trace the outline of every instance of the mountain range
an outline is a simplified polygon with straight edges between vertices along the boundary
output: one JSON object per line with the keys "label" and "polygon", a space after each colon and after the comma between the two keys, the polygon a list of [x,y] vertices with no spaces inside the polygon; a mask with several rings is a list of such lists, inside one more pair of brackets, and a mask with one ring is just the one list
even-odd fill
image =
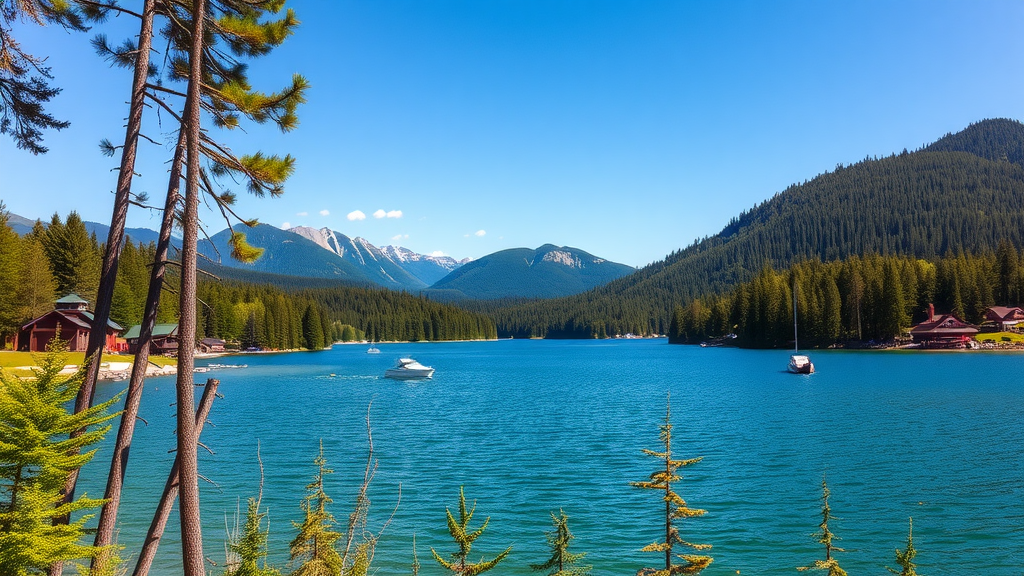
{"label": "mountain range", "polygon": [[[451,257],[419,254],[400,246],[378,247],[360,237],[350,237],[329,228],[296,227],[284,230],[265,224],[253,226],[235,225],[234,232],[245,233],[248,244],[264,250],[262,256],[250,265],[230,258],[232,230],[226,229],[199,242],[200,267],[225,278],[246,279],[290,286],[309,284],[321,285],[323,281],[339,281],[352,285],[378,286],[415,293],[424,293],[446,300],[506,298],[553,298],[581,292],[633,272],[633,267],[606,261],[574,248],[545,245],[535,250],[524,248],[501,251],[472,262],[468,259],[457,260]],[[130,227],[125,233],[133,242],[154,243],[159,235],[154,230]],[[8,223],[19,234],[28,233],[36,222],[11,213]],[[108,235],[109,227],[95,222],[84,222],[87,231],[102,242]]]}

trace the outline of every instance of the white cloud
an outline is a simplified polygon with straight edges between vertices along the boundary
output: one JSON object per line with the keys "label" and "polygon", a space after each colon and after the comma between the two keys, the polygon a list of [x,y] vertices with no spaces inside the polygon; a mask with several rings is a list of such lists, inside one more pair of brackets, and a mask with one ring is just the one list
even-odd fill
{"label": "white cloud", "polygon": [[385,218],[387,214],[383,209],[379,209],[373,213],[373,217],[377,219]]}
{"label": "white cloud", "polygon": [[396,210],[386,211],[382,209],[379,209],[372,214],[374,218],[378,219],[389,218],[400,218],[403,216],[403,212],[400,210]]}
{"label": "white cloud", "polygon": [[347,219],[350,221],[354,221],[365,220],[366,216],[363,212],[359,210],[354,211],[347,214]]}
{"label": "white cloud", "polygon": [[401,218],[403,214],[401,210],[391,210],[386,213],[387,218]]}
{"label": "white cloud", "polygon": [[448,255],[443,252],[444,251],[435,251],[431,252],[430,256],[435,257],[443,257]]}
{"label": "white cloud", "polygon": [[325,209],[323,210],[322,210],[318,213],[322,216],[327,216],[330,214],[329,210]]}
{"label": "white cloud", "polygon": [[308,212],[304,211],[300,212],[299,212],[295,215],[302,217],[308,216]]}
{"label": "white cloud", "polygon": [[410,235],[406,234],[399,234],[394,236],[390,239],[397,241],[397,240],[408,239]]}
{"label": "white cloud", "polygon": [[470,236],[470,234],[464,234],[464,236],[465,238],[469,238]]}
{"label": "white cloud", "polygon": [[291,228],[291,224],[288,222],[283,222],[281,226],[281,229],[284,230]]}
{"label": "white cloud", "polygon": [[478,237],[482,237],[486,235],[486,231],[482,229],[474,233],[474,235]]}

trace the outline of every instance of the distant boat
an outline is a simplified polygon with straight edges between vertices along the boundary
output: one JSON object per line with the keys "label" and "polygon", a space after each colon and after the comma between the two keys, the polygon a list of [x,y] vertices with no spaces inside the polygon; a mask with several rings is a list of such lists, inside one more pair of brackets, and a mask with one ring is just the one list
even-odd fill
{"label": "distant boat", "polygon": [[814,366],[808,356],[799,354],[797,334],[797,306],[796,283],[794,278],[793,291],[793,306],[794,328],[794,353],[791,357],[788,366],[789,372],[797,374],[810,374],[814,372]]}
{"label": "distant boat", "polygon": [[400,358],[394,367],[385,371],[385,377],[395,379],[418,379],[431,378],[435,370],[431,367],[424,366],[415,360],[410,358]]}
{"label": "distant boat", "polygon": [[378,354],[381,352],[379,348],[375,347],[371,342],[371,346],[367,349],[367,354]]}
{"label": "distant boat", "polygon": [[800,374],[809,374],[814,372],[814,366],[807,355],[798,355],[794,354],[790,358],[788,366],[788,370],[793,373]]}

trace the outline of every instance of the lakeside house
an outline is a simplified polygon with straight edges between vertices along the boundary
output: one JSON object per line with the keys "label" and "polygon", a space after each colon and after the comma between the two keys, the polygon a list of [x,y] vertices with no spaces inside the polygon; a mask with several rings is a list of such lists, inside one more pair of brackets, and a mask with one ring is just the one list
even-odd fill
{"label": "lakeside house", "polygon": [[225,346],[226,342],[223,340],[215,338],[204,338],[199,342],[198,347],[199,352],[206,354],[217,353],[221,353],[225,352]]}
{"label": "lakeside house", "polygon": [[910,331],[913,341],[921,344],[925,347],[942,348],[962,347],[968,344],[979,331],[978,327],[967,323],[952,314],[936,315],[934,305],[929,304],[928,313],[928,319],[913,327]]}
{"label": "lakeside house", "polygon": [[[173,356],[177,354],[178,348],[178,323],[172,324],[155,324],[153,328],[152,335],[150,342],[150,354]],[[127,343],[128,352],[134,355],[137,351],[142,326],[138,324],[131,327],[123,336]]]}
{"label": "lakeside house", "polygon": [[[38,352],[44,351],[59,329],[61,339],[69,341],[69,351],[78,352],[86,351],[95,316],[89,311],[89,303],[76,294],[69,294],[55,301],[55,309],[40,316],[22,326],[15,337],[14,349],[19,351]],[[123,345],[119,342],[117,335],[124,329],[114,322],[108,320],[104,345],[104,351],[122,351]]]}
{"label": "lakeside house", "polygon": [[987,322],[991,322],[997,326],[1000,331],[1011,331],[1016,330],[1019,323],[1024,322],[1024,309],[1017,307],[1010,307],[994,306],[987,309],[985,317]]}

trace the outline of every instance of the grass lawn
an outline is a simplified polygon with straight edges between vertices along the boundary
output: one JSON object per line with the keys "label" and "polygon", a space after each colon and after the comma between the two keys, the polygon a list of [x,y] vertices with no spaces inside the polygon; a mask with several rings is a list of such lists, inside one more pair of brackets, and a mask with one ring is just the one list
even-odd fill
{"label": "grass lawn", "polygon": [[981,342],[988,340],[993,341],[997,344],[1004,343],[1013,343],[1015,344],[1024,343],[1024,334],[1012,332],[997,332],[993,333],[979,333],[974,337],[976,341]]}
{"label": "grass lawn", "polygon": [[[8,368],[24,366],[35,366],[38,364],[35,357],[38,353],[6,351],[0,351],[0,367]],[[67,364],[81,365],[84,360],[84,353],[73,353],[68,353]]]}
{"label": "grass lawn", "polygon": [[149,362],[158,366],[167,366],[165,365],[176,366],[177,364],[177,359],[168,357],[155,355],[151,355],[149,358]]}
{"label": "grass lawn", "polygon": [[[9,368],[25,366],[36,366],[37,363],[34,357],[40,353],[19,352],[9,351],[0,351],[0,367],[5,368]],[[132,362],[134,359],[134,355],[106,354],[103,359],[106,362]],[[158,366],[170,365],[174,366],[178,363],[175,358],[169,358],[161,356],[150,356],[149,361]],[[68,354],[67,364],[81,365],[84,361],[84,353],[78,352],[72,352]]]}

